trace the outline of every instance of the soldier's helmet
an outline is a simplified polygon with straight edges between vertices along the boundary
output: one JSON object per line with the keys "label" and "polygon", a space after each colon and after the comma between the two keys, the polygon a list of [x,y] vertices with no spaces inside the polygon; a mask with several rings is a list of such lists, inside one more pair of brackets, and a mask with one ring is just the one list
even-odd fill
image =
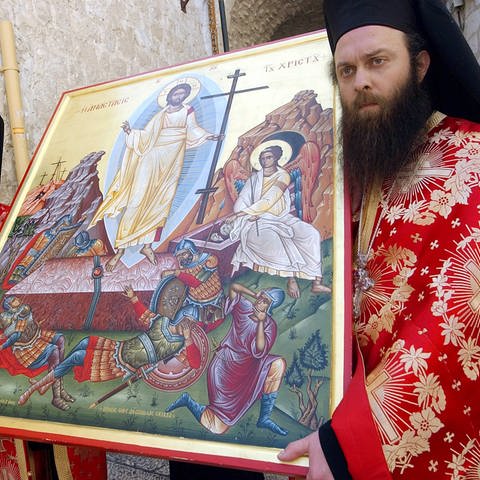
{"label": "soldier's helmet", "polygon": [[170,322],[171,325],[178,325],[183,319],[183,318],[187,317],[194,321],[198,321],[198,311],[196,306],[191,304],[190,304],[183,307],[175,314],[174,318]]}
{"label": "soldier's helmet", "polygon": [[3,304],[2,305],[4,310],[6,311],[11,309],[11,304],[16,297],[14,296],[5,296],[3,300]]}
{"label": "soldier's helmet", "polygon": [[276,308],[282,304],[285,298],[285,293],[281,288],[272,287],[262,290],[262,294],[272,300],[267,310],[267,315],[271,315],[273,309]]}
{"label": "soldier's helmet", "polygon": [[185,251],[188,251],[194,255],[198,253],[198,250],[194,243],[189,239],[182,239],[176,246],[174,251],[174,255],[177,255]]}
{"label": "soldier's helmet", "polygon": [[90,237],[88,232],[84,231],[80,231],[75,237],[74,240],[75,246],[79,248],[85,248],[89,246],[90,241]]}

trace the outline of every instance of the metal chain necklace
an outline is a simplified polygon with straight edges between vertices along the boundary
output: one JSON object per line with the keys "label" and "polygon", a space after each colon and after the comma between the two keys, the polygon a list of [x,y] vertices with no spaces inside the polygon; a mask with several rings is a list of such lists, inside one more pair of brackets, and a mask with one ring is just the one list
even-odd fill
{"label": "metal chain necklace", "polygon": [[[387,211],[387,207],[396,182],[394,181],[389,189],[385,199],[383,199],[381,183],[374,184],[367,194],[363,194],[360,208],[359,227],[357,238],[357,250],[354,265],[353,277],[354,283],[353,308],[354,318],[359,318],[362,295],[373,287],[375,283],[366,267],[372,248],[373,242],[379,231],[380,225]],[[381,211],[375,223],[377,209],[379,202],[381,205]]]}
{"label": "metal chain necklace", "polygon": [[[399,178],[398,174],[394,179],[384,199],[383,197],[382,182],[376,182],[368,192],[363,194],[360,210],[359,229],[357,240],[357,248],[354,272],[354,285],[353,308],[354,317],[358,318],[360,314],[362,295],[373,287],[375,282],[371,277],[366,267],[372,248],[373,242],[377,235],[382,221],[388,209],[388,205],[393,191]],[[435,111],[431,115],[426,124],[426,132],[430,132],[434,128],[445,118],[445,114]],[[381,211],[376,222],[375,221],[377,211],[379,203],[381,206]]]}

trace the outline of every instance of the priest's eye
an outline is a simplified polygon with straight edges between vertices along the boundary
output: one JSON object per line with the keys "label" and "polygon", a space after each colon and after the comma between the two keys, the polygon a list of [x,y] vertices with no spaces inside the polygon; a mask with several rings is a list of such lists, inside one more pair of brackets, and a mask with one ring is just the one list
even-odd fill
{"label": "priest's eye", "polygon": [[384,64],[386,59],[378,57],[375,57],[371,59],[371,63],[375,66],[379,66]]}
{"label": "priest's eye", "polygon": [[351,66],[346,65],[348,66],[343,66],[339,68],[339,76],[343,78],[346,78],[350,76],[354,73],[354,68]]}

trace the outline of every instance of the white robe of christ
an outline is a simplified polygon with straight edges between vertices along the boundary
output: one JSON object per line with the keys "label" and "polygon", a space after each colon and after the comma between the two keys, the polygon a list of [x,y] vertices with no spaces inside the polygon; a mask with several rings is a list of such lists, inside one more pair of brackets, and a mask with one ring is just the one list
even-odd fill
{"label": "white robe of christ", "polygon": [[115,241],[115,248],[124,248],[135,245],[149,244],[154,241],[156,230],[165,225],[176,190],[183,164],[186,149],[199,146],[205,142],[211,134],[197,124],[193,109],[185,104],[179,111],[169,112],[168,107],[156,114],[143,130],[132,129],[126,137],[126,150],[120,167],[104,199],[91,223],[92,226],[105,217],[115,217],[123,211]]}

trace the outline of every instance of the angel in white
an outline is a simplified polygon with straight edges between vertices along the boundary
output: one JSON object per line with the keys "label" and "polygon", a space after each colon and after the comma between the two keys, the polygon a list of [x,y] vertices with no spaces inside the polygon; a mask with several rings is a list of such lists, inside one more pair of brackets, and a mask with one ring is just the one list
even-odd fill
{"label": "angel in white", "polygon": [[231,261],[235,271],[244,266],[256,271],[287,277],[287,293],[294,298],[301,296],[296,278],[312,279],[312,293],[329,293],[332,289],[322,284],[321,238],[319,232],[315,227],[292,214],[289,187],[291,181],[290,174],[278,164],[284,153],[280,145],[271,145],[260,152],[259,159],[261,169],[250,176],[243,187],[234,205],[234,214],[226,220],[231,224],[230,239],[241,241]]}

